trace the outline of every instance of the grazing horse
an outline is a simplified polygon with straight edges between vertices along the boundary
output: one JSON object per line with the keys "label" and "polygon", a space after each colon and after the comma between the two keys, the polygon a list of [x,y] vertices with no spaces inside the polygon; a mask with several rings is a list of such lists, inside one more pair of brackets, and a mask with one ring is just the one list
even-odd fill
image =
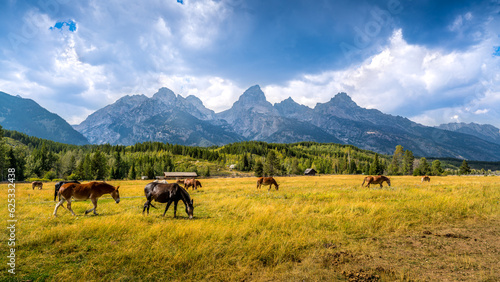
{"label": "grazing horse", "polygon": [[187,189],[190,187],[193,187],[193,189],[197,190],[197,186],[202,187],[201,183],[193,178],[189,179],[185,179],[183,183],[184,183],[184,188]]}
{"label": "grazing horse", "polygon": [[272,185],[275,185],[276,190],[278,190],[279,186],[273,177],[262,177],[257,180],[257,189],[260,189],[262,185],[269,185],[269,187],[268,192],[272,187]]}
{"label": "grazing horse", "polygon": [[421,183],[426,182],[430,182],[430,177],[426,175],[422,177],[421,182]]}
{"label": "grazing horse", "polygon": [[381,175],[377,175],[379,176],[369,176],[365,177],[363,182],[362,185],[363,186],[366,181],[367,183],[366,187],[369,187],[370,184],[379,184],[381,188],[382,186],[383,188],[382,184],[384,181],[387,182],[388,185],[391,186],[390,180],[388,177]]}
{"label": "grazing horse", "polygon": [[32,188],[34,191],[35,187],[38,187],[39,190],[41,190],[43,186],[43,183],[40,181],[33,181],[32,184]]}
{"label": "grazing horse", "polygon": [[60,187],[59,192],[59,201],[56,205],[54,212],[54,216],[56,216],[57,211],[60,206],[66,201],[68,202],[67,209],[75,216],[76,216],[71,207],[71,200],[72,196],[75,200],[86,200],[90,198],[94,206],[94,208],[85,211],[85,215],[91,211],[93,211],[95,215],[97,215],[96,211],[98,198],[105,194],[110,194],[117,204],[120,202],[119,187],[115,187],[107,183],[103,182],[90,182],[85,184],[71,183],[64,184]]}
{"label": "grazing horse", "polygon": [[80,182],[76,181],[60,181],[55,184],[55,188],[54,201],[56,201],[56,198],[61,186],[64,184],[69,183],[75,183],[80,184]]}
{"label": "grazing horse", "polygon": [[174,202],[174,219],[176,216],[178,200],[182,200],[185,205],[185,210],[189,217],[189,219],[193,219],[193,212],[194,210],[193,201],[186,190],[176,183],[167,184],[157,183],[152,182],[146,185],[144,189],[145,195],[147,199],[144,205],[143,212],[147,209],[147,214],[149,214],[149,206],[156,208],[151,202],[154,200],[160,203],[167,203],[163,216],[165,216],[168,209],[172,202]]}

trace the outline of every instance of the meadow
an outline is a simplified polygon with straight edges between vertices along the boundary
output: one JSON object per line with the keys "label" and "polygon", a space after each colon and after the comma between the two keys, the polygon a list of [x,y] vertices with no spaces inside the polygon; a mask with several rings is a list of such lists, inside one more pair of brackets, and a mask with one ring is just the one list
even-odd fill
{"label": "meadow", "polygon": [[[57,217],[52,216],[55,204],[53,200],[54,183],[45,183],[43,190],[32,190],[30,184],[16,184],[16,275],[8,274],[6,263],[0,264],[0,280],[5,281],[216,281],[470,281],[500,281],[500,177],[460,176],[432,177],[430,183],[421,183],[419,177],[405,176],[391,177],[392,186],[361,187],[363,176],[324,175],[312,177],[278,177],[279,190],[256,189],[256,177],[200,179],[204,187],[189,192],[194,201],[194,219],[189,221],[180,201],[176,218],[173,218],[173,207],[162,217],[166,204],[155,204],[159,209],[151,209],[149,217],[141,214],[145,199],[143,190],[148,181],[113,181],[109,183],[120,186],[121,201],[117,205],[108,194],[98,200],[98,216],[83,214],[92,205],[90,201],[73,202],[72,207],[77,216],[72,216],[66,209],[60,208]],[[7,218],[7,184],[1,184],[1,216]],[[7,254],[8,229],[1,234],[3,262]]]}

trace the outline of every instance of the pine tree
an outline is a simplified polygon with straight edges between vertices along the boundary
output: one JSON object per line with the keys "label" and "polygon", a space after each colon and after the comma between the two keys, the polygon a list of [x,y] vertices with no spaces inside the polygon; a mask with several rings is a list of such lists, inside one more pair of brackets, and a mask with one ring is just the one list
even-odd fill
{"label": "pine tree", "polygon": [[93,155],[91,159],[91,176],[93,176],[93,179],[100,180],[104,180],[107,175],[108,165],[107,167],[106,159],[105,155],[99,150],[97,150]]}
{"label": "pine tree", "polygon": [[383,172],[383,168],[379,161],[378,155],[379,154],[375,153],[374,160],[371,165],[370,168],[370,174],[373,175],[381,175]]}
{"label": "pine tree", "polygon": [[393,157],[388,169],[388,173],[392,175],[398,175],[402,174],[403,170],[403,165],[404,153],[403,148],[401,145],[397,145],[393,155]]}
{"label": "pine tree", "polygon": [[402,168],[403,175],[413,175],[413,167],[414,157],[412,151],[408,150],[406,150],[403,157],[403,170]]}
{"label": "pine tree", "polygon": [[135,180],[137,176],[135,167],[135,163],[133,162],[132,161],[132,165],[130,169],[128,174],[128,178],[131,180]]}
{"label": "pine tree", "polygon": [[463,161],[459,169],[459,173],[462,175],[470,174],[471,170],[471,169],[468,164],[466,160],[463,160]]}
{"label": "pine tree", "polygon": [[444,171],[441,167],[441,162],[439,160],[435,160],[432,162],[432,166],[431,169],[432,175],[442,175]]}
{"label": "pine tree", "polygon": [[263,164],[260,160],[257,160],[255,164],[254,170],[255,176],[260,177],[262,177],[264,173],[264,169]]}
{"label": "pine tree", "polygon": [[423,157],[419,160],[419,164],[418,167],[414,172],[414,176],[415,174],[423,176],[424,175],[428,175],[431,173],[431,169],[425,157]]}
{"label": "pine tree", "polygon": [[279,173],[280,168],[279,170],[280,164],[279,159],[278,159],[274,150],[270,150],[267,156],[266,161],[264,165],[264,175],[269,176],[273,176]]}
{"label": "pine tree", "polygon": [[4,135],[2,126],[0,124],[0,180],[2,181],[6,179],[7,163],[7,158],[5,142],[3,137]]}
{"label": "pine tree", "polygon": [[93,177],[91,167],[91,162],[90,153],[89,153],[87,154],[86,154],[84,159],[83,162],[83,179],[88,180],[93,179]]}

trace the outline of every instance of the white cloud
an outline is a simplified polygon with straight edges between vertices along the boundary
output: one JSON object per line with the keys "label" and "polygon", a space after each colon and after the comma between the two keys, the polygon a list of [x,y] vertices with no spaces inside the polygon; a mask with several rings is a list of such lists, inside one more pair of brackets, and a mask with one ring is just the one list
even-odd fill
{"label": "white cloud", "polygon": [[500,64],[500,58],[491,56],[492,40],[485,40],[479,45],[465,51],[447,51],[409,44],[403,39],[402,30],[396,30],[387,46],[379,53],[365,60],[361,65],[338,71],[329,71],[314,75],[305,75],[284,85],[269,85],[263,89],[275,103],[290,96],[296,101],[313,107],[315,102],[326,102],[337,92],[346,91],[358,105],[368,108],[375,108],[387,113],[405,116],[427,125],[435,125],[453,120],[475,121],[481,113],[481,121],[499,126],[500,94],[498,96]]}

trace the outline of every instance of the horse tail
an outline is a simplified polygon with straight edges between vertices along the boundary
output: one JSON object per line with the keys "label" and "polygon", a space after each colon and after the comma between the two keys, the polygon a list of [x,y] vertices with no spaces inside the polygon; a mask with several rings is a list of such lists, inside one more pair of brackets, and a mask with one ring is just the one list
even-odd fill
{"label": "horse tail", "polygon": [[54,200],[55,202],[57,197],[58,192],[58,188],[56,183],[55,187]]}
{"label": "horse tail", "polygon": [[361,186],[363,187],[364,184],[366,180],[366,177],[365,177]]}

